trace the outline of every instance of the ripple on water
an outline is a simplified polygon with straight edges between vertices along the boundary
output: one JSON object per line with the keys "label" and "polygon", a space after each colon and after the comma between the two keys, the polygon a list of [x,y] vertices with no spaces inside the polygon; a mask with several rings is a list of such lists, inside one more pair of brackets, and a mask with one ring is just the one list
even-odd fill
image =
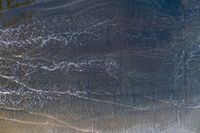
{"label": "ripple on water", "polygon": [[199,5],[198,1],[190,0],[177,1],[169,0],[132,0],[58,0],[10,1],[0,0],[0,121],[0,133],[24,133],[28,132],[33,133],[95,132],[102,133],[133,132],[140,132],[144,133],[149,132],[155,133],[176,132],[198,132],[199,104],[199,57]]}

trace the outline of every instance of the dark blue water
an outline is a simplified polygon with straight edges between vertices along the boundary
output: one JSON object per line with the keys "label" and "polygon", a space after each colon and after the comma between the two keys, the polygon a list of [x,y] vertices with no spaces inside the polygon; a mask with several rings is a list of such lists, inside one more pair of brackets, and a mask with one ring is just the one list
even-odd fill
{"label": "dark blue water", "polygon": [[199,61],[200,53],[199,49],[200,37],[200,20],[199,16],[200,4],[198,0],[26,0],[0,0],[0,133],[75,133],[79,132],[110,133],[198,133],[200,130],[199,125],[200,111],[200,76]]}

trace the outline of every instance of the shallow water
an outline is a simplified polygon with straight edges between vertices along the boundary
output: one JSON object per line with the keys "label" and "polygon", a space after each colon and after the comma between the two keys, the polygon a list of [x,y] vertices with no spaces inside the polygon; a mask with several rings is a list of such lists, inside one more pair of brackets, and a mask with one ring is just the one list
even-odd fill
{"label": "shallow water", "polygon": [[80,133],[84,132],[95,133],[170,133],[174,132],[179,133],[196,133],[200,132],[200,88],[199,54],[200,32],[200,20],[199,16],[200,4],[198,0],[102,0],[6,0],[0,0],[0,133]]}

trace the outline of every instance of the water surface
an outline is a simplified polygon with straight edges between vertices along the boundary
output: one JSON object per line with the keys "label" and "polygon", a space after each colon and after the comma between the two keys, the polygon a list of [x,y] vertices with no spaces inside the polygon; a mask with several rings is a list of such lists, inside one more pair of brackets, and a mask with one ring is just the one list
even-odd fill
{"label": "water surface", "polygon": [[200,34],[199,1],[191,0],[0,0],[0,133],[104,133],[169,133],[174,132],[179,133],[198,133],[200,130],[199,126],[200,110],[200,93],[199,50]]}

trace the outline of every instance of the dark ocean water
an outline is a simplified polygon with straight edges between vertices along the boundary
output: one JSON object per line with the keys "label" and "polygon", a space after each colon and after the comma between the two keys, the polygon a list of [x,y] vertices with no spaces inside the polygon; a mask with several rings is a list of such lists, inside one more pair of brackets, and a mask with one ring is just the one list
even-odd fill
{"label": "dark ocean water", "polygon": [[200,92],[200,0],[0,0],[0,133],[80,133],[84,132],[93,133],[200,133]]}

